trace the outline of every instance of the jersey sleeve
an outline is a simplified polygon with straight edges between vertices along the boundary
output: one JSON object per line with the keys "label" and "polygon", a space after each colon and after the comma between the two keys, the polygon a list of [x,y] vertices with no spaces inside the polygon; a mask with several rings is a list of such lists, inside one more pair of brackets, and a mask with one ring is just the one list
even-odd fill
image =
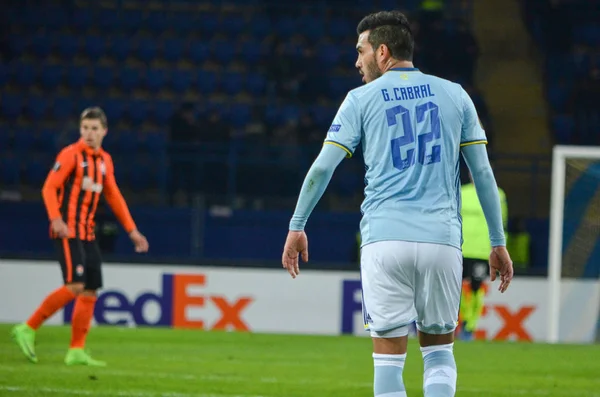
{"label": "jersey sleeve", "polygon": [[361,136],[361,113],[357,98],[350,92],[341,105],[329,129],[324,143],[336,146],[344,150],[347,158],[352,157],[354,151],[360,142]]}
{"label": "jersey sleeve", "polygon": [[475,144],[487,144],[487,137],[479,119],[477,113],[475,106],[472,100],[465,90],[461,89],[463,108],[463,121],[461,133],[461,141],[460,146],[462,147]]}
{"label": "jersey sleeve", "polygon": [[104,183],[104,195],[108,203],[115,215],[126,231],[128,233],[129,233],[136,229],[136,226],[124,198],[121,193],[116,181],[112,159],[109,158],[104,161],[107,163],[106,172],[106,177]]}
{"label": "jersey sleeve", "polygon": [[73,171],[76,165],[76,158],[74,153],[67,148],[62,150],[58,155],[55,162],[46,179],[42,188],[42,196],[47,213],[50,220],[61,218],[58,197],[58,191],[63,187],[66,180]]}

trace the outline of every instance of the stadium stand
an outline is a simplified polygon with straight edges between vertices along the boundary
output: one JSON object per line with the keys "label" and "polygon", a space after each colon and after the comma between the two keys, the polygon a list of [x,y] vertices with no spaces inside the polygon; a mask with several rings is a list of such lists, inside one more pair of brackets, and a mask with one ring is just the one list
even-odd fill
{"label": "stadium stand", "polygon": [[523,16],[531,34],[544,53],[546,97],[551,114],[551,124],[554,141],[563,144],[600,145],[600,110],[597,105],[600,94],[600,27],[597,23],[600,19],[600,1],[594,0],[548,1],[542,0],[537,2],[522,1]]}
{"label": "stadium stand", "polygon": [[[38,186],[58,147],[77,137],[76,114],[91,104],[103,106],[109,118],[109,133],[104,144],[117,160],[122,184],[138,192],[159,191],[164,198],[178,190],[232,196],[295,196],[304,171],[318,149],[330,122],[345,93],[361,83],[354,66],[355,25],[367,11],[401,6],[413,17],[418,43],[416,62],[421,69],[462,82],[471,92],[477,53],[476,43],[468,29],[468,1],[447,1],[445,12],[421,10],[419,0],[404,1],[356,2],[355,6],[336,7],[336,2],[304,2],[299,6],[260,1],[112,1],[49,1],[7,2],[3,7],[0,125],[2,133],[2,185]],[[353,165],[345,165],[334,181],[333,194],[351,198],[363,189],[360,174],[351,172]],[[265,182],[251,181],[250,175],[260,172],[265,181],[278,180],[285,171],[287,182],[274,188]],[[474,95],[484,118],[486,114],[483,98]],[[452,56],[466,47],[469,57]],[[147,172],[161,168],[165,172]]]}

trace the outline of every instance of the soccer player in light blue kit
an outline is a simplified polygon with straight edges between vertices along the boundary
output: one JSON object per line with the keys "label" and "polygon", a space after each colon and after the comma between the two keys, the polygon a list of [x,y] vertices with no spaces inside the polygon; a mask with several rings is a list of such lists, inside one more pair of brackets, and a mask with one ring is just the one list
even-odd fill
{"label": "soccer player in light blue kit", "polygon": [[362,143],[366,172],[365,198],[361,208],[363,215],[361,222],[361,272],[365,326],[373,337],[374,393],[375,397],[406,397],[402,374],[406,356],[408,327],[416,320],[424,365],[423,389],[425,397],[455,396],[457,373],[453,352],[454,333],[458,317],[462,275],[459,158],[461,151],[473,177],[479,199],[485,214],[491,242],[490,271],[492,281],[500,274],[500,292],[506,291],[513,276],[512,262],[506,249],[498,190],[485,148],[486,136],[479,122],[473,102],[460,85],[422,73],[412,65],[414,42],[407,18],[401,13],[393,11],[368,15],[358,25],[357,66],[366,84],[348,93],[331,125],[322,150],[305,177],[282,256],[282,264],[294,278],[299,275],[299,256],[308,261],[308,241],[303,230],[308,218],[327,186],[334,170],[344,157],[351,157],[356,147]]}

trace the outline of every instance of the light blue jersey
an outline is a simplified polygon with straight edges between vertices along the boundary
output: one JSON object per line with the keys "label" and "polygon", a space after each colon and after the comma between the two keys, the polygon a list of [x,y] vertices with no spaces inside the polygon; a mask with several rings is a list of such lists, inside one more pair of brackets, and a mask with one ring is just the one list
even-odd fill
{"label": "light blue jersey", "polygon": [[379,78],[348,93],[329,130],[325,143],[343,148],[350,157],[361,142],[366,169],[365,199],[361,207],[362,214],[361,231],[363,245],[383,240],[397,240],[443,244],[461,248],[462,240],[461,233],[459,159],[460,147],[472,144],[486,143],[487,139],[478,119],[474,103],[460,85],[437,77],[425,74],[414,68],[397,68],[389,71]]}

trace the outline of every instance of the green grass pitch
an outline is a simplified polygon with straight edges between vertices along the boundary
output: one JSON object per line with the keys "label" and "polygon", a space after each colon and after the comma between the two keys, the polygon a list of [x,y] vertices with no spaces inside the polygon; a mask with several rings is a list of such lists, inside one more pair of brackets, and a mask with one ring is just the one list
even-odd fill
{"label": "green grass pitch", "polygon": [[[62,362],[70,337],[70,328],[46,326],[37,333],[38,364],[29,363],[10,339],[10,325],[0,325],[0,392],[0,396],[15,397],[95,396],[172,397],[301,397],[309,396],[330,397],[372,397],[372,372],[371,345],[368,339],[348,336],[338,337],[273,335],[142,328],[94,327],[88,339],[89,350],[95,358],[108,361],[107,368],[67,367]],[[456,342],[455,350],[459,371],[457,396],[555,396],[600,397],[600,346],[555,345],[508,343]],[[404,376],[408,397],[422,396],[422,359],[415,340],[411,340]]]}

